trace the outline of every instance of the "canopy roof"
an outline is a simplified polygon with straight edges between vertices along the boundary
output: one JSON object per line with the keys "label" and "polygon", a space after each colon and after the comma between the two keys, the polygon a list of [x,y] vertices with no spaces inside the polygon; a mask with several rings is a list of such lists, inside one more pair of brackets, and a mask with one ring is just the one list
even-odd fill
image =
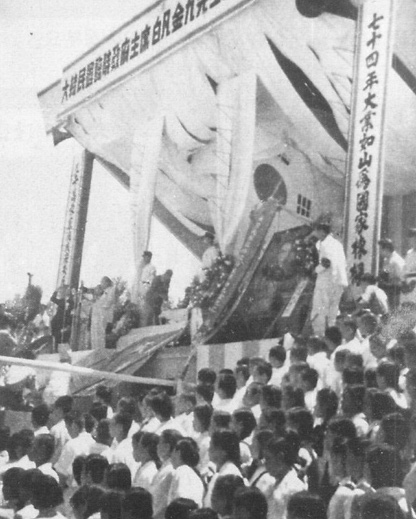
{"label": "canopy roof", "polygon": [[[225,82],[250,72],[257,76],[255,142],[253,159],[256,164],[280,156],[283,178],[299,175],[309,178],[310,196],[322,209],[328,197],[323,184],[343,190],[348,133],[355,33],[354,11],[349,3],[344,13],[324,13],[314,18],[302,16],[296,6],[296,0],[253,0],[215,24],[203,30],[192,39],[148,66],[131,74],[62,115],[62,84],[58,81],[39,94],[47,129],[58,140],[64,136],[72,136],[96,156],[119,180],[128,185],[132,162],[134,136],[141,127],[144,132],[155,114],[164,113],[165,123],[156,190],[156,213],[196,255],[201,251],[194,238],[213,227],[212,202],[218,194],[219,179],[213,166],[216,153],[215,140],[218,129],[218,88]],[[415,189],[414,173],[416,150],[413,141],[416,134],[416,45],[416,3],[412,0],[402,0],[398,6],[393,64],[387,114],[387,132],[385,159],[385,193],[398,196]],[[107,45],[103,42],[92,49],[92,53]],[[257,202],[252,194],[251,207]]]}

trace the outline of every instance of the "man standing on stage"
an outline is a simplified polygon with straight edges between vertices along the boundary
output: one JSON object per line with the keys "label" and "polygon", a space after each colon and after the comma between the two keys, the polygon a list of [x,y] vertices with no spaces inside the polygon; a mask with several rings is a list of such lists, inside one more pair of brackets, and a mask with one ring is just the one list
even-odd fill
{"label": "man standing on stage", "polygon": [[162,305],[164,301],[168,301],[169,288],[171,279],[173,274],[172,270],[169,269],[162,275],[155,276],[149,290],[146,295],[145,302],[147,306],[147,319],[146,326],[159,325],[160,323],[159,317],[162,310]]}
{"label": "man standing on stage", "polygon": [[388,297],[390,310],[394,310],[399,306],[400,300],[400,293],[403,276],[403,271],[405,263],[404,259],[396,252],[393,243],[390,239],[379,239],[380,253],[383,261],[382,265],[382,269],[379,276],[379,287],[386,292]]}
{"label": "man standing on stage", "polygon": [[401,303],[411,303],[416,304],[416,233],[416,228],[408,229],[408,235],[411,247],[411,248],[407,253],[404,262],[403,275],[404,285],[402,290],[403,292],[401,298]]}
{"label": "man standing on stage", "polygon": [[51,332],[54,339],[54,345],[56,352],[58,349],[58,344],[66,344],[70,342],[72,319],[72,313],[74,306],[73,300],[71,296],[71,291],[68,285],[63,285],[54,292],[50,300],[57,305],[55,316],[51,320]]}
{"label": "man standing on stage", "polygon": [[338,311],[340,300],[344,290],[348,285],[345,253],[342,244],[333,237],[330,233],[330,225],[321,223],[317,225],[314,233],[318,238],[317,248],[319,253],[319,264],[314,271],[317,273],[312,305],[311,320],[314,333],[319,336],[323,336],[327,327],[334,325]]}
{"label": "man standing on stage", "polygon": [[204,252],[202,257],[202,261],[200,277],[201,283],[205,279],[206,271],[210,269],[213,265],[220,253],[218,247],[214,243],[215,239],[213,234],[207,231],[203,237],[203,241],[207,248]]}
{"label": "man standing on stage", "polygon": [[151,264],[152,256],[152,252],[148,251],[144,251],[142,258],[143,265],[142,267],[140,280],[139,287],[139,298],[140,318],[141,326],[146,326],[149,321],[150,317],[149,313],[150,311],[149,307],[146,302],[147,294],[156,275],[156,268]]}

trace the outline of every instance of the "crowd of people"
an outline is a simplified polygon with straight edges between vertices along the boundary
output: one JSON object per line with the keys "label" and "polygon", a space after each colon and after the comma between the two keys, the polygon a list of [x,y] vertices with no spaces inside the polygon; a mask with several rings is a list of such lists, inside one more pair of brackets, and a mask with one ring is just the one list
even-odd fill
{"label": "crowd of people", "polygon": [[416,498],[416,464],[412,464],[416,449],[416,332],[408,328],[387,343],[380,331],[380,318],[367,310],[361,310],[356,317],[337,317],[336,325],[326,329],[324,336],[304,338],[287,335],[271,347],[267,357],[242,358],[233,366],[228,366],[218,372],[206,367],[198,371],[196,384],[186,383],[176,395],[170,395],[161,387],[152,388],[140,398],[122,397],[115,402],[110,389],[100,385],[87,412],[81,412],[71,396],[61,396],[53,402],[37,404],[31,411],[31,429],[23,429],[11,435],[6,427],[0,428],[0,473],[3,491],[3,507],[0,515],[22,519],[46,518],[105,519],[225,519],[399,519],[413,517]]}

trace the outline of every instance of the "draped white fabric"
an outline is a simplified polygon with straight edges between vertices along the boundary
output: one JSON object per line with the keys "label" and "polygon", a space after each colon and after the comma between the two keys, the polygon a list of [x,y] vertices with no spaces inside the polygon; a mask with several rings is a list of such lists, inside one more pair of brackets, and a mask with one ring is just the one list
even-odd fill
{"label": "draped white fabric", "polygon": [[164,116],[158,116],[147,125],[137,129],[134,136],[130,172],[130,200],[133,234],[133,250],[135,266],[135,278],[132,291],[132,300],[137,302],[139,298],[139,290],[142,266],[142,254],[147,248],[150,236],[151,218],[153,210],[158,167],[164,124]]}
{"label": "draped white fabric", "polygon": [[257,79],[255,73],[251,72],[223,82],[219,86],[217,97],[217,106],[216,175],[216,196],[210,199],[210,209],[221,252],[232,255],[235,251],[237,233],[247,211],[247,202],[252,181],[252,172],[256,110],[256,95]]}

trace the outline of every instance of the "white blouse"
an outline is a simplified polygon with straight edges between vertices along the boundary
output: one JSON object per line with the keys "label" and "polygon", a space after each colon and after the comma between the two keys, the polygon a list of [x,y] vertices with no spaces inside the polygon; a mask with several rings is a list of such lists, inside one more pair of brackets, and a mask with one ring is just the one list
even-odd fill
{"label": "white blouse", "polygon": [[187,498],[197,502],[198,507],[202,507],[202,505],[205,489],[202,480],[192,468],[186,465],[181,465],[176,469],[172,479],[172,481],[168,497],[168,504],[177,498]]}

